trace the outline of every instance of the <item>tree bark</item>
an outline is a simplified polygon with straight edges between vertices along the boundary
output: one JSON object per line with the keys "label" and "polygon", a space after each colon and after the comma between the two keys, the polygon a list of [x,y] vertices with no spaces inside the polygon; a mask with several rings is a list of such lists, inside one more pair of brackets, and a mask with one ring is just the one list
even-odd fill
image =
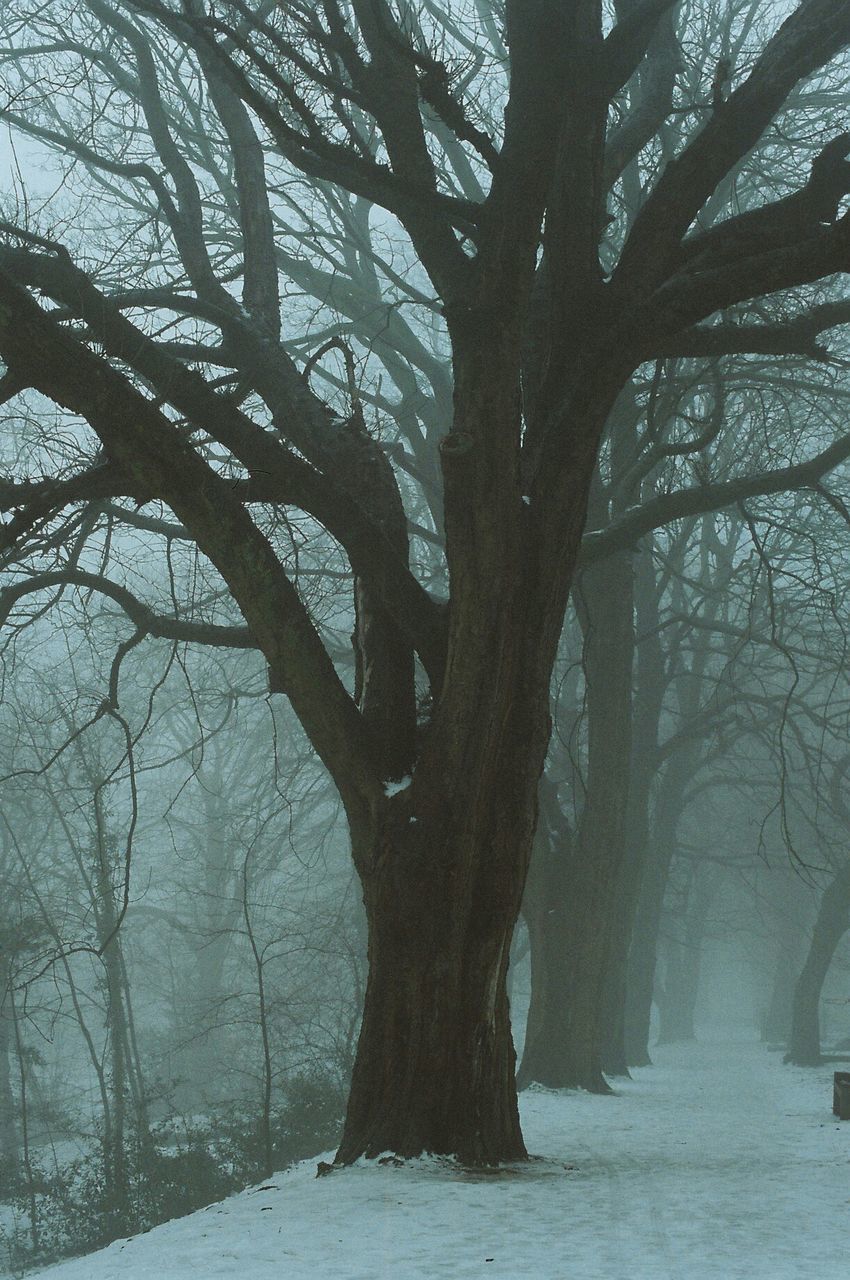
{"label": "tree bark", "polygon": [[533,1081],[553,1087],[580,1087],[596,1092],[610,1091],[601,1069],[603,1000],[614,925],[615,887],[622,863],[628,797],[631,744],[631,684],[634,637],[632,613],[632,556],[620,555],[581,574],[575,596],[585,638],[585,667],[588,726],[588,770],[585,803],[576,839],[557,854],[563,866],[546,870],[542,877],[550,882],[545,893],[536,897],[526,914],[532,939],[532,1000],[520,1078],[522,1085]]}
{"label": "tree bark", "polygon": [[369,976],[344,1133],[337,1156],[339,1163],[392,1150],[403,1157],[427,1152],[452,1155],[473,1166],[523,1159],[526,1153],[519,1122],[515,1081],[515,1062],[506,986],[510,946],[526,873],[524,851],[530,847],[534,821],[536,779],[525,775],[541,767],[546,734],[538,732],[538,749],[508,753],[483,793],[480,776],[467,778],[462,800],[466,813],[445,812],[443,795],[429,794],[416,777],[411,786],[389,798],[377,839],[355,853],[363,882],[368,929]]}
{"label": "tree bark", "polygon": [[[472,339],[462,325],[456,340],[469,359],[458,361],[454,430],[443,440],[447,551],[454,583],[445,678],[410,784],[375,807],[373,821],[359,825],[350,812],[353,854],[363,886],[368,929],[369,974],[346,1121],[337,1159],[342,1162],[390,1150],[407,1157],[424,1151],[454,1155],[471,1164],[491,1164],[525,1157],[516,1101],[515,1064],[506,986],[511,941],[527,871],[536,817],[538,786],[549,737],[548,692],[564,601],[544,604],[531,575],[522,571],[522,549],[530,536],[518,492],[509,487],[500,509],[493,493],[492,457],[477,444],[482,434],[492,437],[494,453],[510,450],[517,409],[518,336],[512,372],[508,352],[498,367],[477,368],[487,345]],[[571,552],[576,556],[584,510],[579,500]],[[502,471],[510,487],[519,481],[516,472]]]}
{"label": "tree bark", "polygon": [[533,1082],[558,1088],[561,1078],[562,1064],[568,1053],[566,1038],[568,1027],[564,1012],[564,1001],[569,979],[570,958],[564,943],[570,906],[569,868],[572,862],[573,834],[557,803],[553,786],[544,778],[541,782],[541,810],[523,902],[523,915],[528,929],[531,973],[531,988],[523,1055],[517,1078],[518,1088],[523,1089]]}
{"label": "tree bark", "polygon": [[631,819],[624,861],[618,883],[614,915],[614,923],[602,1014],[602,1057],[605,1075],[629,1078],[629,1064],[626,1043],[626,1024],[629,989],[629,961],[644,860],[646,833],[641,833],[634,794],[636,778],[632,773],[632,788],[633,798],[630,807]]}
{"label": "tree bark", "polygon": [[839,942],[850,925],[850,865],[846,865],[836,874],[824,892],[813,931],[808,955],[795,988],[789,1049],[784,1061],[797,1065],[818,1065],[821,1060],[819,1005],[824,982]]}

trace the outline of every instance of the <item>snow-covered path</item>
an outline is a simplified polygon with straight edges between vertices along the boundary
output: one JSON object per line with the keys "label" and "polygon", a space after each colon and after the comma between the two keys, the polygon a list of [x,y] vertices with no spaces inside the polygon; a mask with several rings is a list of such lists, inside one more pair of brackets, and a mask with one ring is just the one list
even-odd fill
{"label": "snow-covered path", "polygon": [[464,1173],[429,1160],[401,1167],[359,1166],[316,1180],[314,1161],[274,1178],[270,1188],[256,1189],[95,1255],[40,1272],[45,1280],[292,1280],[328,1276],[345,1280],[493,1277],[535,1280],[842,1280],[850,1278],[850,1121],[840,1125],[831,1115],[831,1069],[790,1069],[759,1045],[744,1040],[655,1051],[658,1063],[620,1086],[617,1098],[536,1092],[525,1095],[522,1109],[527,1143],[538,1158],[526,1168],[491,1175]]}

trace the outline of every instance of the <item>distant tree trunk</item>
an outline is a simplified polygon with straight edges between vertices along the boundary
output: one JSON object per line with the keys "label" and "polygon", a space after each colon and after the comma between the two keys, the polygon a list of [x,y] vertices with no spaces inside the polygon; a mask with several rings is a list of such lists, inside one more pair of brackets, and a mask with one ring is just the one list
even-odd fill
{"label": "distant tree trunk", "polygon": [[[638,932],[646,926],[640,912],[644,898],[643,887],[650,855],[650,808],[652,787],[657,768],[658,725],[663,696],[663,659],[656,629],[652,629],[639,601],[637,613],[639,632],[643,632],[636,656],[636,686],[634,698],[634,737],[626,830],[626,850],[618,887],[617,907],[604,1009],[604,1067],[608,1074],[627,1076],[629,1066],[646,1065],[645,1054],[633,1054],[635,1011],[641,1007],[641,985]],[[648,567],[649,557],[644,557],[647,563],[641,566],[637,576],[638,583]],[[649,975],[649,999],[651,1005],[652,979]]]}
{"label": "distant tree trunk", "polygon": [[850,925],[850,863],[837,873],[824,891],[811,939],[809,951],[794,992],[790,1041],[785,1061],[797,1065],[818,1065],[821,1060],[819,1005],[824,982],[839,942]]}
{"label": "distant tree trunk", "polygon": [[21,1165],[24,1177],[28,1211],[30,1241],[33,1252],[37,1254],[40,1244],[40,1207],[32,1161],[29,1108],[29,1075],[27,1057],[21,1031],[21,1022],[16,1005],[13,988],[9,988],[9,1014],[12,1025],[17,1063],[18,1082],[20,1103]]}
{"label": "distant tree trunk", "polygon": [[240,898],[231,846],[226,799],[226,781],[219,756],[212,756],[212,767],[201,775],[203,814],[199,854],[202,888],[192,896],[192,913],[186,924],[186,943],[191,952],[193,978],[175,993],[174,1018],[180,1082],[177,1094],[179,1104],[191,1110],[217,1103],[231,1095],[228,1071],[236,1067],[216,1052],[218,1021],[225,996],[224,979],[235,932],[240,926]]}
{"label": "distant tree trunk", "polygon": [[778,937],[773,972],[770,997],[761,1028],[761,1040],[769,1044],[788,1044],[791,1031],[795,985],[794,974],[798,972],[799,936],[796,932],[790,937],[784,932]]}
{"label": "distant tree trunk", "polygon": [[633,1066],[650,1065],[649,1044],[652,1005],[654,998],[658,940],[670,868],[676,849],[676,834],[686,789],[698,759],[699,743],[687,740],[669,759],[661,777],[656,799],[647,856],[637,909],[629,962],[629,998],[626,1022],[627,1061]]}
{"label": "distant tree trunk", "polygon": [[694,1017],[701,961],[700,939],[688,938],[669,938],[665,950],[665,976],[659,1003],[660,1020],[658,1044],[691,1042],[696,1039]]}
{"label": "distant tree trunk", "polygon": [[553,1087],[581,1087],[597,1093],[610,1091],[602,1071],[602,1029],[604,993],[613,932],[617,882],[623,858],[631,749],[631,689],[634,636],[632,612],[632,557],[629,553],[617,555],[581,574],[573,594],[585,639],[585,667],[588,738],[587,792],[576,839],[559,851],[560,865],[543,873],[550,887],[535,900],[527,916],[532,944],[532,996],[524,1054],[519,1076],[522,1085],[533,1081]]}
{"label": "distant tree trunk", "polygon": [[257,1012],[262,1052],[262,1082],[259,1130],[262,1147],[262,1175],[268,1178],[273,1171],[272,1101],[273,1069],[266,984],[265,955],[257,940],[252,918],[249,888],[249,869],[251,846],[248,846],[244,857],[242,871],[242,905],[244,925],[250,948],[255,971],[257,998]]}
{"label": "distant tree trunk", "polygon": [[114,1210],[120,1217],[127,1208],[129,1189],[126,1161],[127,1068],[125,1023],[122,1002],[122,988],[120,968],[114,937],[104,952],[105,989],[110,1070],[109,1081],[111,1096],[111,1123],[104,1135],[104,1168]]}
{"label": "distant tree trunk", "polygon": [[567,1021],[563,1014],[563,1003],[569,979],[570,957],[564,944],[567,916],[570,909],[568,876],[574,839],[571,829],[559,811],[551,784],[545,778],[541,782],[541,806],[529,873],[523,900],[523,915],[528,929],[531,976],[530,997],[522,1062],[517,1077],[518,1087],[522,1089],[534,1082],[554,1088],[560,1083],[562,1066],[567,1054]]}
{"label": "distant tree trunk", "polygon": [[626,854],[618,886],[603,1010],[603,1070],[609,1075],[628,1077],[630,1065],[640,1065],[629,1061],[627,1042],[627,1021],[630,998],[630,956],[633,943],[641,883],[646,859],[648,788],[642,785],[644,780],[633,771]]}
{"label": "distant tree trunk", "polygon": [[650,833],[652,794],[659,765],[658,750],[659,723],[666,685],[665,658],[659,631],[658,593],[652,557],[647,552],[638,557],[635,574],[635,625],[636,629],[634,715],[634,733],[628,834],[629,840],[628,875],[621,888],[621,898],[626,912],[621,949],[609,990],[609,1014],[608,1063],[611,1070],[649,1065],[648,1040],[655,965],[654,950],[658,921],[651,913],[652,895],[650,889],[658,850]]}
{"label": "distant tree trunk", "polygon": [[14,1181],[19,1171],[20,1148],[16,1113],[17,1109],[12,1083],[12,1072],[13,1030],[11,1016],[11,1000],[8,994],[9,978],[9,968],[7,959],[0,953],[0,1191],[5,1180]]}
{"label": "distant tree trunk", "polygon": [[626,1062],[631,1068],[651,1065],[649,1043],[655,976],[657,939],[663,895],[663,880],[652,860],[647,859],[636,908],[635,920],[633,924],[626,980],[626,999],[623,1022],[624,1043]]}
{"label": "distant tree trunk", "polygon": [[123,1225],[129,1210],[130,1185],[127,1164],[127,1138],[128,1100],[132,1101],[136,1138],[143,1147],[149,1143],[147,1108],[143,1083],[136,1073],[131,1037],[132,1019],[128,978],[121,942],[120,919],[106,819],[102,803],[102,783],[98,782],[94,790],[95,858],[95,919],[102,956],[109,1058],[109,1085],[111,1096],[108,1123],[104,1114],[104,1169],[116,1225]]}
{"label": "distant tree trunk", "polygon": [[695,867],[688,884],[683,913],[673,925],[677,930],[668,937],[665,949],[665,978],[662,998],[659,1003],[660,1020],[658,1044],[691,1042],[696,1039],[695,1015],[704,942],[709,909],[713,897],[715,884],[700,867]]}

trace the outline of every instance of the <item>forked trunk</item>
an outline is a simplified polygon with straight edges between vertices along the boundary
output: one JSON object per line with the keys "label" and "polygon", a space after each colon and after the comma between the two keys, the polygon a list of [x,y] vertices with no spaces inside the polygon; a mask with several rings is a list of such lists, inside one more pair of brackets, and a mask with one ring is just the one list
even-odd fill
{"label": "forked trunk", "polygon": [[520,312],[497,271],[479,278],[480,292],[448,312],[455,367],[455,422],[440,444],[445,500],[446,551],[451,587],[445,671],[410,784],[385,801],[349,813],[369,928],[369,979],[344,1131],[337,1158],[342,1163],[388,1151],[410,1157],[425,1152],[452,1155],[474,1165],[514,1161],[526,1156],[519,1120],[506,983],[511,941],[526,878],[537,812],[537,792],[549,738],[549,684],[586,509],[586,496],[598,441],[615,389],[605,383],[576,431],[587,446],[545,519],[536,518],[534,498],[523,503],[520,467]]}

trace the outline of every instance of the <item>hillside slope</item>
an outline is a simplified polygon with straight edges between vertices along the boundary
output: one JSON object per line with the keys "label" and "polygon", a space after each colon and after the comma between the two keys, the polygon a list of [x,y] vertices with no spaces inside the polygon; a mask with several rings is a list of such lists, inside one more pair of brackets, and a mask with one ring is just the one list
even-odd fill
{"label": "hillside slope", "polygon": [[409,1162],[400,1168],[371,1163],[316,1178],[316,1162],[306,1163],[220,1204],[99,1252],[40,1272],[44,1280],[296,1280],[313,1276],[352,1280],[489,1277],[582,1280],[843,1280],[850,1274],[850,1121],[840,1126],[831,1115],[831,1068],[804,1070],[783,1067],[777,1056],[749,1041],[657,1050],[658,1064],[621,1085],[615,1098],[541,1092],[525,1094],[522,1108],[527,1142],[537,1157],[528,1167],[493,1174],[462,1171],[435,1160]]}

